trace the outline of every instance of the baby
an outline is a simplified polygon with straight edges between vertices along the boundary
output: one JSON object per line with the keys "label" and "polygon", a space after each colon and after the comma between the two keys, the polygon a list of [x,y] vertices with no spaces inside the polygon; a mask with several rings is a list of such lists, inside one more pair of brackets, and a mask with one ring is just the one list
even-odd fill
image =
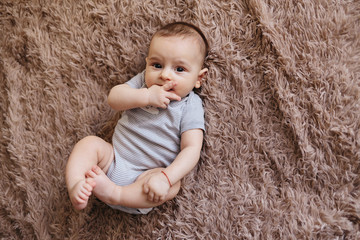
{"label": "baby", "polygon": [[203,141],[204,121],[204,113],[200,97],[193,92],[194,87],[199,89],[209,69],[203,68],[204,60],[208,51],[208,43],[203,33],[196,26],[182,22],[176,22],[167,25],[156,32],[152,38],[146,60],[146,69],[124,84],[117,85],[111,89],[108,98],[108,103],[114,110],[123,111],[115,129],[112,141],[113,145],[95,136],[88,136],[78,142],[75,146],[68,160],[66,168],[66,181],[70,199],[75,209],[79,210],[86,207],[90,196],[93,192],[97,198],[114,208],[133,214],[146,214],[153,208],[175,197],[179,190],[181,179],[195,167],[199,159]]}

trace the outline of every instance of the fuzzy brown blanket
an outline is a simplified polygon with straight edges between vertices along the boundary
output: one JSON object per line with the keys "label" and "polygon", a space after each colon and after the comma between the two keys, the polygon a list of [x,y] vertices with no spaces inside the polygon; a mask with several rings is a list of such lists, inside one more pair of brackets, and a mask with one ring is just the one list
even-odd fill
{"label": "fuzzy brown blanket", "polygon": [[[2,0],[0,4],[0,128],[0,239],[360,239],[360,233],[360,42],[360,2],[355,0],[339,1],[292,0],[284,1],[258,0],[230,1],[208,0],[194,1],[162,0],[131,1],[98,0],[90,1],[24,1]],[[144,216],[134,216],[112,209],[93,197],[85,210],[78,212],[72,209],[65,186],[64,171],[67,160],[75,142],[88,135],[97,135],[109,141],[120,114],[111,110],[106,101],[107,94],[114,85],[124,82],[144,69],[147,50],[151,35],[162,25],[176,20],[187,21],[198,25],[208,37],[212,49],[206,63],[210,70],[201,92],[204,104],[207,130],[199,164],[183,181],[182,189],[177,197]]]}

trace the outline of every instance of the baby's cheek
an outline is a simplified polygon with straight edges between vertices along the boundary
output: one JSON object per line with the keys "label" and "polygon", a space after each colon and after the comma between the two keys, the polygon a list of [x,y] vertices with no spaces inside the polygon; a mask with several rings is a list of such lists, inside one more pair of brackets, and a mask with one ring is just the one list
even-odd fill
{"label": "baby's cheek", "polygon": [[145,84],[147,88],[151,87],[153,84],[152,78],[148,77],[147,79],[145,76]]}

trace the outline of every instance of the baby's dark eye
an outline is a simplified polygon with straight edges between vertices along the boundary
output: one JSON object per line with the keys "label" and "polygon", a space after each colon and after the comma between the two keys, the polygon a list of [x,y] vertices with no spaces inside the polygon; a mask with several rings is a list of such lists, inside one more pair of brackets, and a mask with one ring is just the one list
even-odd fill
{"label": "baby's dark eye", "polygon": [[156,68],[162,68],[161,64],[156,63],[152,65],[155,67]]}
{"label": "baby's dark eye", "polygon": [[182,67],[177,67],[176,70],[178,72],[184,72],[186,70]]}

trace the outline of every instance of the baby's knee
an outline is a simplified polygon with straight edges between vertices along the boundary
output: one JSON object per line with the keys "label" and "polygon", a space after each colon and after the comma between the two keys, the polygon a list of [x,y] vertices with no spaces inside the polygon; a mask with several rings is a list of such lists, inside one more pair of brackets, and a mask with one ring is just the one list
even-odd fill
{"label": "baby's knee", "polygon": [[95,143],[101,141],[99,140],[103,140],[102,139],[96,136],[91,135],[89,136],[84,137],[82,140],[79,140],[89,144],[90,143]]}
{"label": "baby's knee", "polygon": [[86,136],[77,143],[75,147],[79,147],[88,149],[92,149],[93,150],[98,148],[101,144],[103,140],[100,138],[96,136]]}

